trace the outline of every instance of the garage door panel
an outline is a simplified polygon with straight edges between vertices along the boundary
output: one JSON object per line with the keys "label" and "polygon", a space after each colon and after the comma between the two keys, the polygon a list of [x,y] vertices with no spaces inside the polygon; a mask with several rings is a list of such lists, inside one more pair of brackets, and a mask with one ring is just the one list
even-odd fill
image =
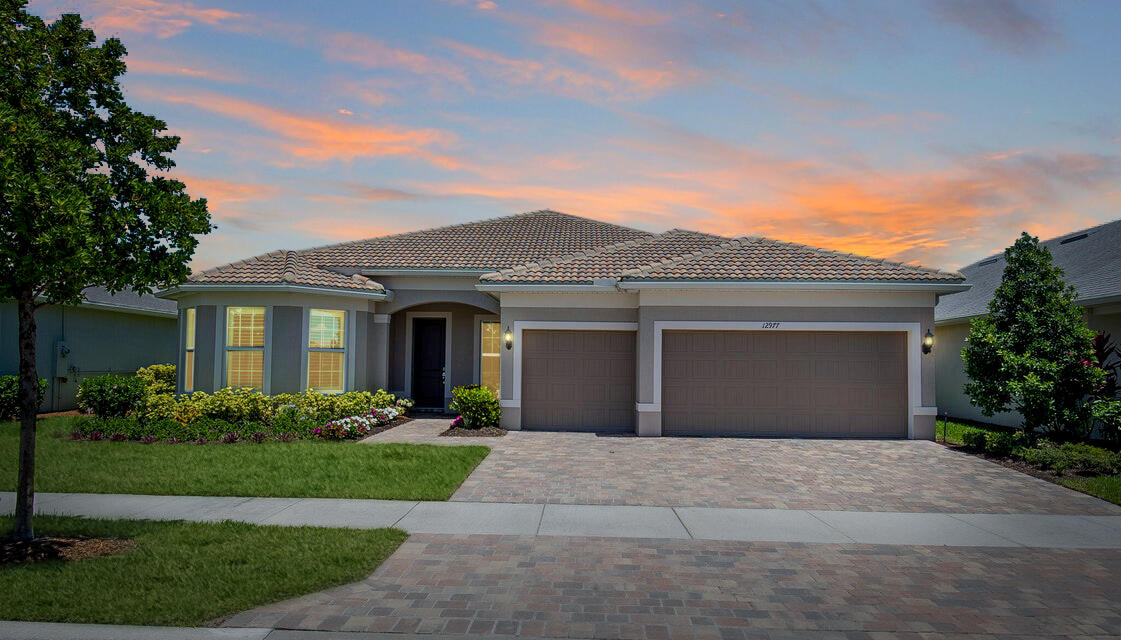
{"label": "garage door panel", "polygon": [[633,429],[635,405],[635,332],[530,330],[523,332],[522,424],[526,428],[561,429]]}
{"label": "garage door panel", "polygon": [[782,436],[861,437],[905,437],[907,420],[906,340],[904,332],[797,332],[667,331],[663,333],[662,412],[664,433],[745,434]]}

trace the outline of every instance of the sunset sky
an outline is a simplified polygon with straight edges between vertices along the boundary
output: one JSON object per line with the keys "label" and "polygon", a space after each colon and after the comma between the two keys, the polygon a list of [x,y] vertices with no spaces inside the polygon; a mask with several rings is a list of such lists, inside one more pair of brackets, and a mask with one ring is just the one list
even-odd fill
{"label": "sunset sky", "polygon": [[175,172],[195,196],[208,198],[217,230],[202,241],[193,266],[197,269],[280,248],[298,248],[546,208],[658,231],[678,226],[728,235],[759,235],[942,267],[958,267],[1008,245],[1021,229],[1047,237],[1121,217],[1121,2],[976,1],[972,0],[805,2],[542,0],[430,0],[304,1],[37,0],[30,10],[47,18],[77,10],[102,37],[118,36],[130,51],[124,85],[133,106],[163,118],[182,139]]}

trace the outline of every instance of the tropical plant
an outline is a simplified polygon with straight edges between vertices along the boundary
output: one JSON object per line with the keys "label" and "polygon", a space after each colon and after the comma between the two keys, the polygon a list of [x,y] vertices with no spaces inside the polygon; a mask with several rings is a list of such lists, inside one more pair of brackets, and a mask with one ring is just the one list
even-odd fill
{"label": "tropical plant", "polygon": [[1014,409],[1022,415],[1022,427],[1030,436],[1041,430],[1067,439],[1086,423],[1089,409],[1084,400],[1102,380],[1103,372],[1092,363],[1094,333],[1086,327],[1081,308],[1075,304],[1076,291],[1062,280],[1063,270],[1052,264],[1050,252],[1033,237],[1025,233],[1005,253],[1006,264],[1001,283],[989,304],[989,314],[973,321],[962,356],[969,381],[963,386],[972,403],[987,416]]}
{"label": "tropical plant", "polygon": [[175,395],[177,383],[176,366],[171,364],[154,364],[137,370],[136,376],[144,381],[149,395],[162,394]]}
{"label": "tropical plant", "polygon": [[36,414],[40,398],[36,365],[36,310],[46,304],[77,304],[88,286],[102,286],[111,291],[131,289],[141,293],[183,281],[200,235],[212,230],[205,200],[191,200],[182,182],[148,173],[174,167],[170,155],[179,145],[179,137],[165,135],[165,122],[134,110],[127,104],[118,79],[126,70],[126,49],[116,37],[100,42],[75,13],[47,21],[26,11],[26,0],[6,0],[0,4],[0,246],[0,298],[15,300],[18,322],[20,429],[19,464],[13,533],[16,540],[32,540]]}

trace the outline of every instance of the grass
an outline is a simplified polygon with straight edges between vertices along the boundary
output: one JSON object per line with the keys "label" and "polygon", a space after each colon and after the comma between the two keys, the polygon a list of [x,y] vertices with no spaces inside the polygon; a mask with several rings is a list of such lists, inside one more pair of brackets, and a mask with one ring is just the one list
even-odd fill
{"label": "grass", "polygon": [[[365,578],[407,538],[404,532],[393,529],[364,530],[262,526],[230,522],[212,523],[93,520],[39,516],[35,519],[37,535],[125,538],[135,541],[138,547],[124,554],[72,561],[52,561],[23,565],[0,565],[0,619],[84,623],[193,626],[269,603]],[[0,518],[0,530],[10,531],[12,518]]]}
{"label": "grass", "polygon": [[968,424],[952,421],[944,421],[940,417],[936,424],[936,430],[935,434],[936,440],[958,445],[962,444],[962,435],[964,431],[971,429],[985,431],[991,433],[999,433],[1007,430],[995,427]]}
{"label": "grass", "polygon": [[1121,475],[1107,476],[1083,477],[1076,476],[1062,477],[1058,479],[1059,484],[1097,497],[1121,505]]}
{"label": "grass", "polygon": [[[369,445],[346,442],[305,442],[221,445],[72,441],[65,437],[71,417],[41,419],[38,428],[36,466],[36,490],[47,492],[119,493],[173,495],[358,498],[420,500],[447,500],[489,452],[489,447],[388,444]],[[17,480],[18,423],[0,423],[0,490],[14,491]]]}

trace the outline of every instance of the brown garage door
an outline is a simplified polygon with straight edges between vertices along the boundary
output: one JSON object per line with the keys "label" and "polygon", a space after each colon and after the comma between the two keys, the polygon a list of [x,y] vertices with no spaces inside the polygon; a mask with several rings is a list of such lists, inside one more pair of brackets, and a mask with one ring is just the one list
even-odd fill
{"label": "brown garage door", "polygon": [[635,333],[614,331],[570,331],[539,330],[523,332],[523,354],[522,423],[524,428],[571,430],[632,430],[634,426],[635,402]]}
{"label": "brown garage door", "polygon": [[662,400],[663,431],[669,434],[738,435],[821,437],[906,437],[907,417],[906,333],[894,332],[669,331],[663,333],[663,377]]}

